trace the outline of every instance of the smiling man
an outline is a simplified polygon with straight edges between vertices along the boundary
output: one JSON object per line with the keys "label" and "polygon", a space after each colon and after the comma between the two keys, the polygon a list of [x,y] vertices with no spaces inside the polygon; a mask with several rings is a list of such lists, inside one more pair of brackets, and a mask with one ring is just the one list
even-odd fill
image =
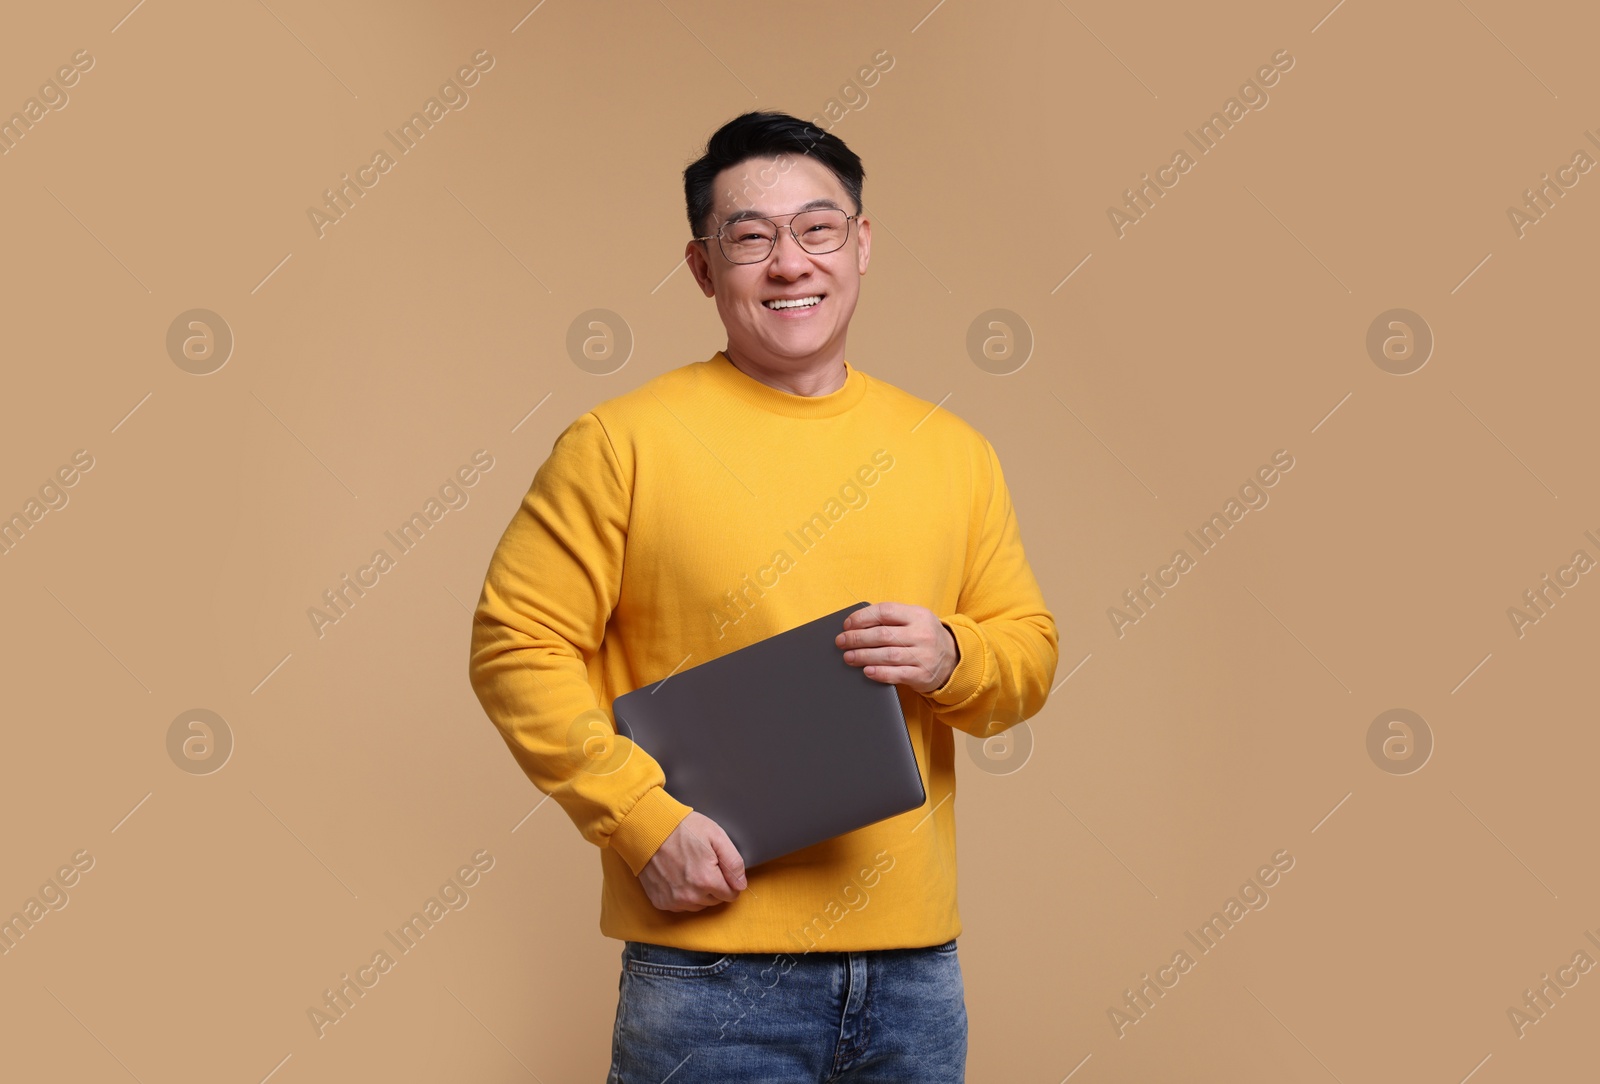
{"label": "smiling man", "polygon": [[[871,256],[871,225],[862,208],[863,164],[840,139],[785,114],[756,112],[729,121],[683,174],[691,239],[685,256],[696,283],[717,305],[728,343],[708,359],[672,369],[590,409],[560,433],[494,552],[474,619],[469,674],[476,693],[522,769],[598,849],[602,868],[600,933],[624,942],[610,1081],[963,1081],[968,1021],[957,947],[955,732],[986,739],[1036,714],[1046,701],[1058,659],[1058,632],[1023,551],[1018,522],[993,446],[959,417],[867,374],[845,360],[846,336]],[[928,797],[925,806],[747,869],[723,828],[670,795],[659,763],[616,733],[608,710],[614,697],[860,601],[872,602],[845,618],[836,641],[844,661],[896,689]]]}

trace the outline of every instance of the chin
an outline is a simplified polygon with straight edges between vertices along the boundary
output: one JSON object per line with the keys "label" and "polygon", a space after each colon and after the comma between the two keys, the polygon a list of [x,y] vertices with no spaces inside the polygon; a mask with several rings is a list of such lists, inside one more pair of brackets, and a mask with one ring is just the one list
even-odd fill
{"label": "chin", "polygon": [[760,340],[769,352],[775,355],[793,358],[803,358],[817,353],[824,349],[832,339],[832,329],[826,334],[807,334],[803,336],[781,337]]}

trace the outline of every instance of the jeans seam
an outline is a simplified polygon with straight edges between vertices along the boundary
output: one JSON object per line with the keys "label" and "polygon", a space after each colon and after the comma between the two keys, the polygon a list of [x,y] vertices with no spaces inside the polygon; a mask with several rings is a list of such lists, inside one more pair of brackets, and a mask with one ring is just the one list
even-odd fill
{"label": "jeans seam", "polygon": [[609,1084],[625,1084],[621,1075],[620,1068],[624,1039],[625,1018],[628,999],[624,987],[627,976],[625,969],[623,974],[619,979],[619,1006],[614,1030],[613,1059]]}
{"label": "jeans seam", "polygon": [[732,966],[734,955],[730,953],[709,964],[701,965],[681,965],[657,964],[640,960],[628,960],[624,967],[631,973],[637,975],[642,974],[673,978],[694,978],[713,977],[722,973]]}

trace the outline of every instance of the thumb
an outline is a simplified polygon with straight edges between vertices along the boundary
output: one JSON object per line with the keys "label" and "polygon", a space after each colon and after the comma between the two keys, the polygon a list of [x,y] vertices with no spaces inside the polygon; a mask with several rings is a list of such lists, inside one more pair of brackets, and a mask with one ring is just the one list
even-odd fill
{"label": "thumb", "polygon": [[720,866],[729,885],[738,891],[748,887],[743,860],[727,834],[718,826],[716,830],[710,834],[710,841]]}

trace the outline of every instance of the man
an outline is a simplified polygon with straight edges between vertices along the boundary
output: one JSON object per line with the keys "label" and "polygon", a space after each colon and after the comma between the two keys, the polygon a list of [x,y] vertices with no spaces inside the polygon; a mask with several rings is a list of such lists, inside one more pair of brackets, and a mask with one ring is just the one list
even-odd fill
{"label": "man", "polygon": [[[469,674],[478,696],[524,771],[598,847],[603,871],[600,932],[624,942],[610,1079],[615,1082],[769,1081],[963,1081],[968,1024],[957,950],[954,731],[987,738],[1035,714],[1045,702],[1057,662],[1058,633],[1027,560],[999,462],[989,442],[955,415],[867,375],[844,360],[846,335],[870,257],[871,224],[861,211],[862,162],[840,139],[783,113],[750,112],[728,122],[685,173],[689,269],[727,328],[726,348],[595,406],[561,432],[494,553],[475,616]],[[845,661],[897,689],[929,800],[922,807],[746,870],[723,828],[668,794],[659,764],[614,731],[607,709],[614,697],[861,600],[879,600],[844,619],[837,642]]]}

